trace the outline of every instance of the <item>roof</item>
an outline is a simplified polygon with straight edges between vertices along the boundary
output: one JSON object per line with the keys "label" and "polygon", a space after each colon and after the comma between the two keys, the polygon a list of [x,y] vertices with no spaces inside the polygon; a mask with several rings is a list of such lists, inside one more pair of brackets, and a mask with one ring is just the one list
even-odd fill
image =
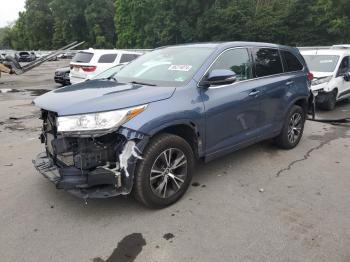
{"label": "roof", "polygon": [[304,55],[337,55],[339,56],[350,55],[350,50],[344,49],[323,49],[319,50],[315,49],[317,50],[309,50],[301,51],[301,54]]}
{"label": "roof", "polygon": [[142,54],[141,52],[137,52],[125,50],[117,49],[96,49],[90,48],[88,49],[79,51],[82,52],[87,52],[97,54],[125,54],[123,53],[130,54]]}

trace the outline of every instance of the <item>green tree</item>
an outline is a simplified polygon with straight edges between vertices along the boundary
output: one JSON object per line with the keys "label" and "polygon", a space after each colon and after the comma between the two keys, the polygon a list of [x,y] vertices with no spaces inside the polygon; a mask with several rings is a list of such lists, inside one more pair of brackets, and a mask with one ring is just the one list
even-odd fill
{"label": "green tree", "polygon": [[50,4],[54,19],[53,47],[57,48],[67,43],[74,41],[85,41],[89,35],[85,18],[85,10],[87,6],[87,0],[52,0]]}
{"label": "green tree", "polygon": [[53,29],[53,20],[51,11],[48,4],[48,0],[27,0],[25,6],[26,10],[25,15],[25,28],[23,28],[27,31],[28,47],[31,49],[50,49],[52,45]]}
{"label": "green tree", "polygon": [[84,13],[87,27],[88,31],[89,38],[88,42],[96,48],[111,48],[114,46],[116,39],[116,33],[114,23],[114,15],[115,13],[114,0],[102,0],[98,1],[90,0]]}

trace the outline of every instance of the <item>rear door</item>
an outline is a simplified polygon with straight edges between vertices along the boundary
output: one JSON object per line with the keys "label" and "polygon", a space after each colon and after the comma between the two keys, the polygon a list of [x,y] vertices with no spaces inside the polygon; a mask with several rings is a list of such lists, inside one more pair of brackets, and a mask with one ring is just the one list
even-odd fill
{"label": "rear door", "polygon": [[338,98],[343,98],[350,95],[350,82],[345,81],[344,78],[344,74],[350,71],[349,62],[350,56],[345,56],[342,60],[339,67],[336,77],[336,84],[335,84],[338,89]]}
{"label": "rear door", "polygon": [[284,74],[282,59],[278,48],[268,48],[262,47],[260,48],[254,48],[252,52],[255,64],[255,74],[257,85],[259,85],[261,89],[261,126],[259,129],[259,135],[263,137],[269,137],[279,130],[283,122],[285,109],[289,90],[294,87],[295,83],[294,74]]}
{"label": "rear door", "polygon": [[205,147],[208,158],[216,156],[220,153],[225,153],[247,143],[254,141],[257,135],[257,131],[261,123],[260,112],[259,92],[259,87],[253,79],[251,57],[247,48],[235,48],[224,51],[213,64],[210,68],[207,74],[215,69],[227,69],[236,72],[237,79],[235,83],[227,85],[213,85],[206,89],[202,87],[201,92],[205,107],[206,131],[206,142]]}

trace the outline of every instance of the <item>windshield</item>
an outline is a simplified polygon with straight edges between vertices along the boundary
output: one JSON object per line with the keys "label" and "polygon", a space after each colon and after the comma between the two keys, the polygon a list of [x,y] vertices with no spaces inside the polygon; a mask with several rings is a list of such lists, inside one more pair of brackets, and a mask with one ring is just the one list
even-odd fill
{"label": "windshield", "polygon": [[173,86],[179,86],[183,85],[189,81],[213,51],[213,48],[195,47],[171,47],[167,48],[161,49],[143,55],[126,66],[118,73],[116,77],[119,82],[136,82],[154,85]]}
{"label": "windshield", "polygon": [[339,60],[339,56],[337,55],[304,55],[307,64],[310,71],[317,72],[334,72],[335,69]]}
{"label": "windshield", "polygon": [[125,65],[126,64],[120,64],[106,70],[92,78],[93,79],[105,79],[114,77]]}

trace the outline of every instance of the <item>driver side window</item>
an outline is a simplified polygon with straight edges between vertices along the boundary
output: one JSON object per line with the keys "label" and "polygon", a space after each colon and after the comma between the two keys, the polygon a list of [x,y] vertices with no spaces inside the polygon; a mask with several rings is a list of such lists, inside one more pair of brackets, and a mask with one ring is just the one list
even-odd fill
{"label": "driver side window", "polygon": [[214,70],[224,69],[233,71],[236,75],[237,82],[240,81],[250,79],[252,78],[252,66],[248,51],[247,49],[239,48],[238,49],[234,49],[223,52],[220,56],[212,66],[209,71],[209,73]]}
{"label": "driver side window", "polygon": [[350,68],[349,67],[349,61],[350,57],[348,56],[346,57],[344,57],[339,67],[339,68],[337,76],[342,76],[346,73],[349,72]]}

